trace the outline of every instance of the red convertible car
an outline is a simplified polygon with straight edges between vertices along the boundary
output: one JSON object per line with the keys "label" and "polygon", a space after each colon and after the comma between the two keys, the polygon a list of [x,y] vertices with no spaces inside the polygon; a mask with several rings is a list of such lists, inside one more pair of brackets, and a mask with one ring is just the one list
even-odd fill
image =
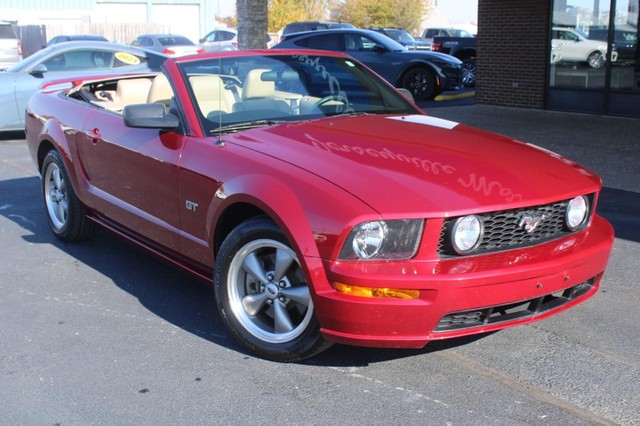
{"label": "red convertible car", "polygon": [[337,53],[279,50],[234,52],[168,59],[159,74],[128,75],[57,84],[32,96],[26,116],[27,145],[42,177],[43,199],[50,228],[63,242],[90,238],[98,224],[210,282],[215,290],[217,307],[230,333],[254,355],[277,361],[294,361],[315,355],[333,342],[363,346],[418,348],[433,340],[493,331],[546,318],[586,300],[597,291],[614,241],[612,227],[595,213],[601,182],[595,174],[566,158],[537,147],[449,121],[427,116],[410,100],[353,58]]}

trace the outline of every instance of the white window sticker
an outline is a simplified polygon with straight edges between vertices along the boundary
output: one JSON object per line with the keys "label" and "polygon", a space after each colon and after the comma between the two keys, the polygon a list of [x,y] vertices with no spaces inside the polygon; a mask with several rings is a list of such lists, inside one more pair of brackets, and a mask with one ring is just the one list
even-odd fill
{"label": "white window sticker", "polygon": [[421,115],[409,115],[405,116],[386,117],[389,119],[427,125],[438,127],[451,130],[456,127],[459,123],[439,118],[429,116]]}

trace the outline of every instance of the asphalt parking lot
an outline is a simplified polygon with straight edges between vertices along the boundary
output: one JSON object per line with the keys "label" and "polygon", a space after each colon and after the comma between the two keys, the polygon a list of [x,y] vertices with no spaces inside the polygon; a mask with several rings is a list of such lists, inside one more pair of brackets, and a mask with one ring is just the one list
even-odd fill
{"label": "asphalt parking lot", "polygon": [[487,335],[433,343],[420,350],[378,350],[337,345],[312,360],[294,364],[278,364],[247,356],[228,334],[214,310],[211,292],[199,283],[103,231],[85,244],[61,244],[48,230],[40,197],[39,180],[20,133],[0,138],[0,384],[0,424],[15,425],[324,424],[380,424],[523,425],[640,424],[640,321],[638,316],[640,244],[640,120],[473,105],[447,106],[423,105],[430,114],[504,134],[551,149],[585,165],[603,177],[604,186],[598,211],[614,224],[617,237],[610,263],[599,293],[585,303],[548,320]]}

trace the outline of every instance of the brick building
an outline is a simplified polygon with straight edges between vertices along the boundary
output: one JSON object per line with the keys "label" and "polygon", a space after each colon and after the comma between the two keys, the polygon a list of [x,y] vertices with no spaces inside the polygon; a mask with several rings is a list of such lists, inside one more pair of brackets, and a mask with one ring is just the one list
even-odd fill
{"label": "brick building", "polygon": [[[485,104],[640,117],[640,52],[637,46],[638,0],[478,0],[478,44],[476,102]],[[598,43],[602,58],[597,56]]]}

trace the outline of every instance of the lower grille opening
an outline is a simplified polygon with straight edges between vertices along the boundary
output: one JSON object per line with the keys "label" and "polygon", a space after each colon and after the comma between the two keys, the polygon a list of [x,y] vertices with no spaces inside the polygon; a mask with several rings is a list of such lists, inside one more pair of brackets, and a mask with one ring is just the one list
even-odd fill
{"label": "lower grille opening", "polygon": [[435,329],[434,332],[442,332],[490,325],[533,316],[559,307],[587,293],[593,286],[596,280],[595,277],[587,281],[561,291],[543,296],[515,303],[465,311],[448,314],[442,317]]}

